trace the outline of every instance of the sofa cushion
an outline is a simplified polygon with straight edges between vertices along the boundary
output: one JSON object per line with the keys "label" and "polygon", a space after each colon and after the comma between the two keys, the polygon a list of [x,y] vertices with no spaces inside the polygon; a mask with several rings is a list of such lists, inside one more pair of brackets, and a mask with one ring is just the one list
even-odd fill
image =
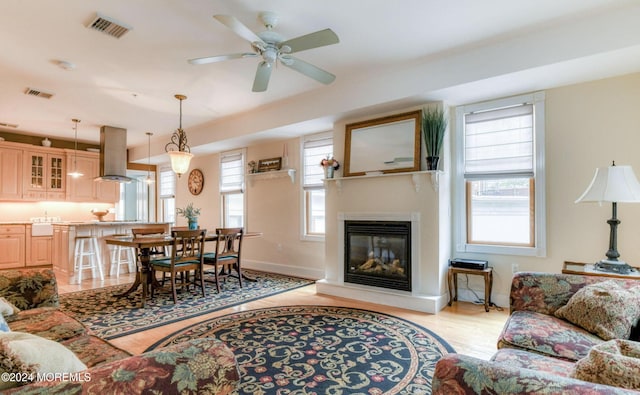
{"label": "sofa cushion", "polygon": [[616,339],[603,343],[592,348],[587,356],[579,360],[576,364],[572,376],[581,380],[631,389],[640,390],[640,343],[632,341]]}
{"label": "sofa cushion", "polygon": [[573,372],[575,363],[565,360],[546,356],[539,354],[517,349],[511,349],[508,348],[499,350],[492,356],[491,361],[505,364],[512,367],[531,369],[540,372],[545,372],[556,375],[571,377],[571,373]]}
{"label": "sofa cushion", "polygon": [[570,299],[566,305],[556,310],[555,315],[583,328],[605,340],[618,339],[628,339],[632,328],[637,322],[640,317],[640,285],[626,290],[613,281],[609,280],[585,286],[575,293]]}
{"label": "sofa cushion", "polygon": [[87,329],[82,323],[53,307],[45,307],[25,310],[17,314],[7,317],[7,321],[11,330],[30,333],[55,341],[59,341],[82,335],[87,333]]}
{"label": "sofa cushion", "polygon": [[[0,369],[8,373],[25,373],[25,367],[29,373],[72,373],[81,371],[87,368],[75,355],[75,354],[57,342],[27,333],[19,332],[10,332],[8,333],[0,333],[0,360],[5,361],[11,361],[11,367],[5,362]],[[27,381],[21,383],[17,380],[5,381],[0,382],[0,389],[10,388],[33,380],[35,377],[31,376]]]}
{"label": "sofa cushion", "polygon": [[92,335],[81,335],[59,342],[70,350],[88,367],[92,367],[119,360],[131,356],[131,354],[119,348],[104,340]]}
{"label": "sofa cushion", "polygon": [[508,319],[498,340],[498,348],[512,348],[521,349],[553,357],[565,359],[571,361],[575,361],[586,356],[592,347],[603,342],[603,340],[583,329],[556,317],[531,311],[515,311]]}

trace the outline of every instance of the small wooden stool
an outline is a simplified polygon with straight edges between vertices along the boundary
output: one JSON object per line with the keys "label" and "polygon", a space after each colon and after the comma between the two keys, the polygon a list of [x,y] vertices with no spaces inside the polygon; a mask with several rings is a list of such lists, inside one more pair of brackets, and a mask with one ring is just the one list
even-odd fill
{"label": "small wooden stool", "polygon": [[493,277],[493,268],[479,269],[471,269],[454,267],[450,266],[448,273],[448,283],[450,299],[448,305],[451,306],[453,301],[457,301],[458,286],[457,279],[457,275],[460,274],[481,275],[484,277],[485,289],[485,296],[484,301],[485,311],[488,312],[491,304],[491,296]]}

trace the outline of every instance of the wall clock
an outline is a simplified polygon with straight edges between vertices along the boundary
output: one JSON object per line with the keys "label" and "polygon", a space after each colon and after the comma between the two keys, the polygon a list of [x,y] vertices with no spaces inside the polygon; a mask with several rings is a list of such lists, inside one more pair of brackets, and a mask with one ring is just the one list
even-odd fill
{"label": "wall clock", "polygon": [[189,174],[188,181],[188,188],[190,192],[194,195],[199,195],[202,191],[204,183],[204,176],[201,170],[197,169],[193,169]]}

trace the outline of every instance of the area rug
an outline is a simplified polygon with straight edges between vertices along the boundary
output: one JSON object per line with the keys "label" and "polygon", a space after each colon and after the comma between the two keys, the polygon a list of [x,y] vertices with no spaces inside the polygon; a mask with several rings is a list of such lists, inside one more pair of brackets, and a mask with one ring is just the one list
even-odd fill
{"label": "area rug", "polygon": [[151,346],[148,350],[195,338],[214,337],[224,341],[235,353],[241,372],[238,394],[304,394],[308,395],[341,394],[430,394],[432,377],[436,363],[442,355],[455,351],[446,341],[427,329],[404,319],[368,310],[328,306],[286,306],[233,313],[201,322],[182,329]]}
{"label": "area rug", "polygon": [[221,283],[221,293],[217,294],[214,283],[206,283],[206,297],[202,297],[200,288],[191,287],[190,291],[184,290],[178,294],[178,303],[174,304],[170,288],[157,291],[154,298],[148,300],[145,309],[141,307],[141,289],[125,297],[113,296],[127,290],[130,284],[113,286],[64,294],[60,294],[60,305],[62,309],[86,325],[98,336],[108,340],[186,319],[206,314],[244,303],[312,284],[312,280],[248,270],[243,270],[246,274],[255,278],[257,282],[243,281],[243,288],[239,286],[237,279],[231,277]]}

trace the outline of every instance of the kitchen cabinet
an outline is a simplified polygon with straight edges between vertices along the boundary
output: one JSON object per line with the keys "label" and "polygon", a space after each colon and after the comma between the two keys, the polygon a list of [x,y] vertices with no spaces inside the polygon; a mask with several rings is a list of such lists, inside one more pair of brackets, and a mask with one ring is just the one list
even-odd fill
{"label": "kitchen cabinet", "polygon": [[66,195],[65,191],[66,181],[66,156],[63,150],[51,148],[42,148],[40,149],[30,149],[24,151],[24,184],[23,199],[28,200],[65,200]]}
{"label": "kitchen cabinet", "polygon": [[99,176],[99,154],[88,152],[82,152],[74,153],[72,151],[67,154],[67,167],[76,170],[84,175],[77,178],[68,177],[67,200],[71,201],[86,202],[101,202],[114,203],[119,200],[120,184],[115,182],[95,181],[95,178]]}
{"label": "kitchen cabinet", "polygon": [[3,251],[0,255],[0,269],[11,269],[25,267],[25,237],[25,225],[2,225],[0,228],[0,251]]}
{"label": "kitchen cabinet", "polygon": [[18,148],[8,147],[0,147],[0,199],[7,200],[18,200],[22,199],[22,186],[23,182],[22,175],[23,150]]}
{"label": "kitchen cabinet", "polygon": [[26,249],[27,255],[26,266],[44,266],[52,264],[52,256],[53,236],[38,236],[30,238],[30,247]]}
{"label": "kitchen cabinet", "polygon": [[70,245],[69,231],[71,227],[68,225],[54,225],[53,228],[52,263],[56,272],[63,273],[69,275],[73,275],[73,255],[69,253],[73,250],[73,245]]}

